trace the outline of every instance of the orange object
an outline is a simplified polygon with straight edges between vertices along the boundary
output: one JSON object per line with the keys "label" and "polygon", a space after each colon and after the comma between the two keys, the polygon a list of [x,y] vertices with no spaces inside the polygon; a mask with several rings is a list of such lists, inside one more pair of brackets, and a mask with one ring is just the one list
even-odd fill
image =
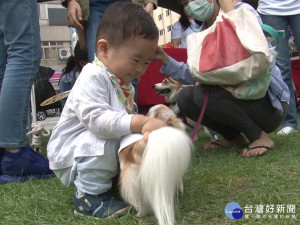
{"label": "orange object", "polygon": [[164,43],[163,48],[174,48],[173,44],[170,43],[170,42],[165,44]]}

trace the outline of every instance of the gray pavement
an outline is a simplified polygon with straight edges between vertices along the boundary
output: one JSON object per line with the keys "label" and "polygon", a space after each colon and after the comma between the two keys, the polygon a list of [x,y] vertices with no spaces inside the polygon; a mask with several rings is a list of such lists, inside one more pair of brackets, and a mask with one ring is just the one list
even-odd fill
{"label": "gray pavement", "polygon": [[57,123],[59,119],[59,116],[55,116],[53,117],[48,117],[43,121],[38,121],[38,123],[42,123],[42,124],[46,130],[52,130],[53,128]]}

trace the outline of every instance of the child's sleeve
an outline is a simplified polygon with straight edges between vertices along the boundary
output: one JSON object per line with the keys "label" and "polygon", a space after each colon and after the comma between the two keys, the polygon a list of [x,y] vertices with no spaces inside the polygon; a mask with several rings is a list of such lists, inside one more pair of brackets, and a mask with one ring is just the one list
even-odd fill
{"label": "child's sleeve", "polygon": [[80,79],[79,80],[74,87],[76,91],[74,94],[74,109],[78,118],[85,128],[101,139],[111,139],[120,137],[131,133],[130,126],[132,115],[128,115],[119,102],[114,94],[115,91],[107,78],[101,74],[94,74],[96,75],[85,74],[84,70],[80,76],[82,78],[86,75],[85,79]]}

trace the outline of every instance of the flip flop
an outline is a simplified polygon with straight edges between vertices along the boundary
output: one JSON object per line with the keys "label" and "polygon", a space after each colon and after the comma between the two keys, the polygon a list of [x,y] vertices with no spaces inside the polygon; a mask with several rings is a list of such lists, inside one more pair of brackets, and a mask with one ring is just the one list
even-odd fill
{"label": "flip flop", "polygon": [[[241,157],[249,157],[258,156],[262,156],[268,152],[271,148],[271,147],[266,146],[262,145],[261,146],[257,146],[253,147],[249,148],[251,147],[246,148],[247,151],[240,154]],[[243,155],[243,154],[248,152],[252,150],[256,150],[254,149],[266,149],[266,151],[261,154],[246,156]]]}

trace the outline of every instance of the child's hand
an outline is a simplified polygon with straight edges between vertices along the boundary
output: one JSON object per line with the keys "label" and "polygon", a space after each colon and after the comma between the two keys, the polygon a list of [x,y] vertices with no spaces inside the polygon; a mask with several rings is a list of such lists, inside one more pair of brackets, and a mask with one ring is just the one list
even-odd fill
{"label": "child's hand", "polygon": [[154,118],[149,118],[149,119],[145,124],[142,129],[142,134],[144,135],[144,139],[146,143],[148,141],[148,137],[149,135],[152,131],[166,126],[166,124],[161,120]]}
{"label": "child's hand", "polygon": [[145,132],[143,135],[143,138],[146,144],[148,141],[148,137],[151,132],[147,132],[149,131]]}
{"label": "child's hand", "polygon": [[166,126],[166,125],[163,121],[158,119],[145,116],[143,115],[137,114],[132,116],[131,125],[131,132],[134,133],[142,133],[143,135],[146,140],[150,132],[152,132],[152,131]]}
{"label": "child's hand", "polygon": [[157,60],[161,62],[162,62],[163,65],[167,65],[169,61],[169,57],[163,49],[159,46],[158,47],[153,58],[153,60]]}
{"label": "child's hand", "polygon": [[144,134],[148,132],[152,132],[152,131],[166,126],[166,124],[161,120],[154,118],[149,118],[143,126],[142,129],[141,133]]}

